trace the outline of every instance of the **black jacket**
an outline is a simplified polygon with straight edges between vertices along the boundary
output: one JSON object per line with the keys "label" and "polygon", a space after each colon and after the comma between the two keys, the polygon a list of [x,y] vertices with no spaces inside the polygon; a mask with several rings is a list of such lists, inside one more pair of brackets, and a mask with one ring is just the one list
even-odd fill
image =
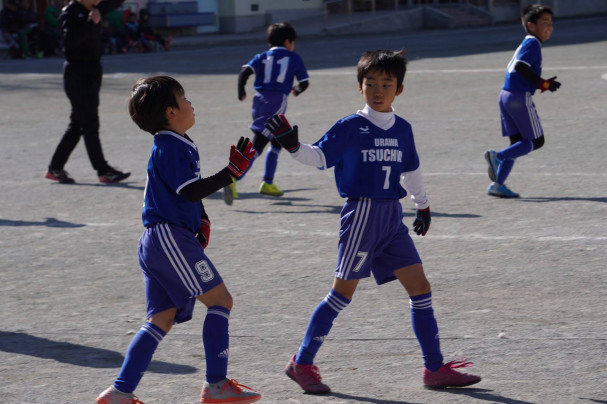
{"label": "black jacket", "polygon": [[[103,47],[101,29],[101,22],[96,24],[89,20],[89,11],[77,1],[73,0],[62,10],[60,17],[60,23],[64,45],[64,51],[66,60],[71,63],[78,62],[90,62],[99,61],[103,52]],[[121,6],[124,0],[102,0],[96,7],[104,18],[111,11]]]}

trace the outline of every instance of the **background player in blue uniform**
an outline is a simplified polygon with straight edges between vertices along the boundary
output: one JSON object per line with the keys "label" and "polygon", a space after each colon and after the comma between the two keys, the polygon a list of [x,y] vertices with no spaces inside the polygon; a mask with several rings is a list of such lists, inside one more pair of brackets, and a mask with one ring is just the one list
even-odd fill
{"label": "background player in blue uniform", "polygon": [[[249,128],[254,132],[253,147],[259,156],[267,144],[272,142],[266,155],[264,175],[259,190],[261,194],[276,196],[282,196],[283,192],[273,183],[278,157],[281,147],[279,143],[272,139],[271,135],[263,126],[272,115],[286,112],[288,95],[292,93],[296,96],[306,90],[309,85],[309,77],[302,59],[298,54],[294,52],[296,36],[296,32],[292,25],[286,22],[281,22],[270,25],[267,30],[267,39],[270,49],[257,55],[241,68],[238,78],[238,99],[243,102],[246,98],[245,84],[250,75],[255,74],[254,88],[256,92],[253,99],[252,108],[253,121]],[[239,196],[234,183],[224,189],[224,201],[229,205]],[[298,79],[298,84],[293,87],[294,77]]]}
{"label": "background player in blue uniform", "polygon": [[516,158],[521,157],[543,146],[544,142],[544,133],[532,97],[536,89],[554,92],[561,86],[555,77],[545,80],[541,78],[542,64],[541,46],[543,42],[549,39],[553,31],[552,17],[553,13],[549,7],[535,4],[524,7],[521,14],[522,24],[528,34],[518,48],[508,65],[505,77],[505,81],[499,99],[499,104],[501,116],[502,136],[509,136],[510,146],[498,152],[491,150],[485,152],[485,158],[488,164],[488,175],[493,182],[488,188],[487,193],[493,196],[507,198],[516,198],[520,195],[506,187],[505,182],[513,167]]}
{"label": "background player in blue uniform", "polygon": [[241,138],[237,146],[231,146],[228,166],[210,177],[202,178],[198,149],[186,133],[195,123],[194,109],[185,96],[184,88],[175,80],[167,76],[156,76],[139,80],[134,86],[129,104],[129,114],[137,125],[154,136],[154,143],[148,165],[142,217],[145,230],[140,239],[138,252],[139,262],[144,275],[147,305],[147,320],[133,339],[128,349],[120,372],[114,383],[97,398],[97,404],[139,403],[133,393],[149,364],[158,345],[174,324],[191,320],[196,299],[208,307],[202,331],[206,363],[206,378],[201,395],[201,403],[253,403],[262,397],[250,389],[226,378],[229,348],[228,322],[233,301],[221,277],[205,252],[210,236],[210,222],[201,199],[215,192],[245,172],[254,153],[248,139]]}
{"label": "background player in blue uniform", "polygon": [[284,115],[277,115],[267,122],[267,127],[298,162],[323,169],[333,167],[338,192],[346,201],[342,210],[337,263],[332,289],[312,314],[299,352],[287,363],[286,374],[295,381],[308,393],[327,393],[331,389],[322,382],[318,368],[313,365],[315,357],[338,314],[350,303],[360,279],[373,275],[378,285],[398,279],[409,295],[413,329],[421,347],[424,363],[423,384],[430,387],[461,387],[480,382],[480,376],[456,372],[454,368],[471,366],[472,362],[454,361],[444,364],[439,342],[437,324],[433,314],[431,287],[424,273],[421,260],[406,227],[402,222],[403,216],[400,200],[409,192],[418,212],[412,228],[419,235],[425,235],[431,225],[429,203],[423,183],[411,126],[408,122],[395,114],[392,105],[394,98],[402,93],[407,61],[402,52],[378,50],[364,54],[358,64],[359,89],[366,103],[363,109],[338,121],[322,138],[312,145],[298,143],[297,126],[291,128]]}

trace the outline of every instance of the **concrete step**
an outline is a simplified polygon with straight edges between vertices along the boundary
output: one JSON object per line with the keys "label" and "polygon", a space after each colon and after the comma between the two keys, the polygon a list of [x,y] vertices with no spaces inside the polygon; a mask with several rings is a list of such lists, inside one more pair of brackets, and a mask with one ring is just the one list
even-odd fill
{"label": "concrete step", "polygon": [[470,12],[462,8],[458,7],[439,7],[438,10],[453,17],[453,26],[458,27],[475,26],[490,25],[492,20],[488,17],[484,17]]}

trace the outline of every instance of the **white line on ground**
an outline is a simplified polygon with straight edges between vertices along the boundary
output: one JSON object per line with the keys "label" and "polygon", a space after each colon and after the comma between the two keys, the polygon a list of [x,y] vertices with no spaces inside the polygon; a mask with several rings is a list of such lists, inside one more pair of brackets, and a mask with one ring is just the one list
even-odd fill
{"label": "white line on ground", "polygon": [[[474,73],[497,72],[502,72],[506,70],[503,66],[498,68],[472,69],[436,69],[418,70],[412,69],[407,71],[407,74],[440,74],[463,73]],[[585,70],[607,70],[607,65],[600,65],[598,66],[555,66],[550,68],[551,71]],[[315,70],[313,74],[322,75],[350,75],[353,71],[352,69],[344,70]],[[607,77],[607,73],[601,77],[603,77],[603,78]]]}

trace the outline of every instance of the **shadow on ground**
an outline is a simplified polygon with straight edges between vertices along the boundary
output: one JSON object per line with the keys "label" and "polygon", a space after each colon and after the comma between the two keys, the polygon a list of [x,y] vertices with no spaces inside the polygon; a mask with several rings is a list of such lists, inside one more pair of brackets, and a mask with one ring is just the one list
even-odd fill
{"label": "shadow on ground", "polygon": [[[0,331],[0,351],[16,354],[27,355],[43,359],[49,359],[72,365],[93,368],[120,368],[124,358],[122,354],[110,350],[48,339],[20,332],[14,332]],[[158,361],[152,361],[147,372],[167,374],[190,374],[199,371],[195,367]]]}

